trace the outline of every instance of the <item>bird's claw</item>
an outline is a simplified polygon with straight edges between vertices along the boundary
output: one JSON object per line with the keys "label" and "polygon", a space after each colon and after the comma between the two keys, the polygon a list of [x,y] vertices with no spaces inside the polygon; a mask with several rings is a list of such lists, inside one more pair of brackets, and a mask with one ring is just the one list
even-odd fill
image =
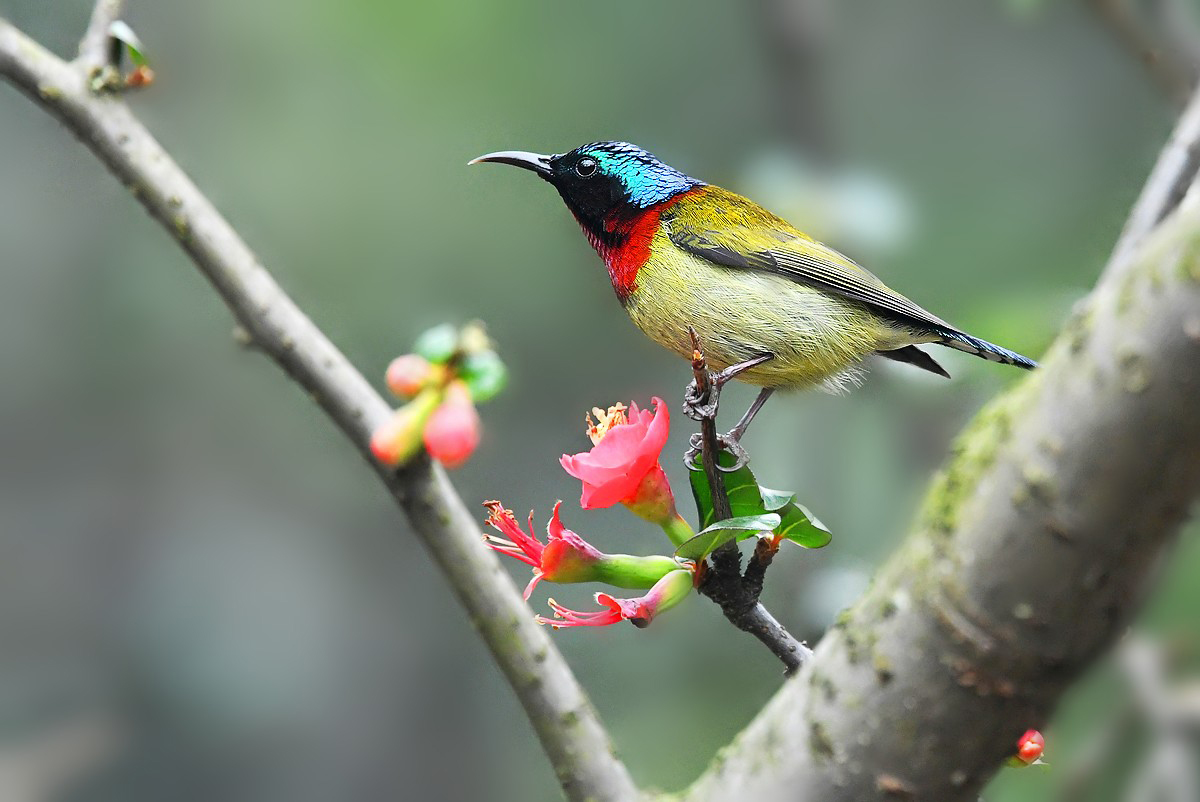
{"label": "bird's claw", "polygon": [[734,463],[729,466],[723,466],[718,463],[718,470],[729,473],[739,470],[749,462],[749,455],[746,449],[741,445],[740,440],[729,435],[718,434],[717,441],[719,448],[731,454],[734,458]]}
{"label": "bird's claw", "polygon": [[[718,462],[717,469],[724,473],[735,472],[749,463],[749,455],[738,439],[733,433],[716,435],[718,450],[728,452],[735,460],[731,465],[722,465]],[[689,439],[689,447],[685,453],[683,460],[686,467],[690,470],[703,470],[702,464],[697,464],[697,458],[703,454],[703,434],[694,432]]]}
{"label": "bird's claw", "polygon": [[719,403],[719,391],[712,389],[702,398],[700,390],[697,382],[693,380],[688,384],[684,394],[683,409],[685,415],[698,422],[706,419],[715,417]]}

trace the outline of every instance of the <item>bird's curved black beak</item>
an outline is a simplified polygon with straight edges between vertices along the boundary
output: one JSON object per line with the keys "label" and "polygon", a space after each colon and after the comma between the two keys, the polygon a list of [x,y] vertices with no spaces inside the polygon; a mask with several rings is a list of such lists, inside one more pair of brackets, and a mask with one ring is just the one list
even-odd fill
{"label": "bird's curved black beak", "polygon": [[501,163],[519,167],[534,172],[544,178],[549,178],[553,173],[549,163],[553,156],[521,151],[510,150],[512,151],[501,151],[485,154],[468,162],[469,165],[485,162]]}

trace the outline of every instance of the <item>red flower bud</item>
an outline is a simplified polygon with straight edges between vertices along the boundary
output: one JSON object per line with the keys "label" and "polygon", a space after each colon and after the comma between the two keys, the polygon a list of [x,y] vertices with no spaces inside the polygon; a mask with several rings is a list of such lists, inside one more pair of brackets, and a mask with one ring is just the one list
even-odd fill
{"label": "red flower bud", "polygon": [[416,452],[420,442],[420,420],[413,409],[401,408],[395,412],[389,420],[372,434],[370,445],[372,453],[379,461],[389,465],[397,465],[409,459]]}
{"label": "red flower bud", "polygon": [[395,359],[389,364],[386,374],[386,382],[389,390],[399,398],[406,399],[414,397],[428,382],[432,375],[432,365],[422,356],[415,354],[406,354]]}
{"label": "red flower bud", "polygon": [[144,88],[149,86],[155,81],[155,72],[148,66],[143,64],[135,67],[125,79],[125,83],[128,88]]}
{"label": "red flower bud", "polygon": [[429,454],[449,468],[459,467],[468,459],[478,445],[480,437],[480,421],[465,383],[457,379],[448,386],[445,400],[432,415],[424,431],[424,442]]}
{"label": "red flower bud", "polygon": [[373,432],[370,443],[372,454],[381,462],[387,465],[394,466],[407,462],[420,450],[422,439],[422,431],[441,398],[441,391],[435,387],[429,387],[418,394],[416,398],[395,411],[390,419]]}
{"label": "red flower bud", "polygon": [[1018,745],[1016,757],[1025,764],[1031,764],[1037,761],[1043,753],[1045,744],[1042,734],[1036,730],[1030,729],[1025,732],[1018,741]]}

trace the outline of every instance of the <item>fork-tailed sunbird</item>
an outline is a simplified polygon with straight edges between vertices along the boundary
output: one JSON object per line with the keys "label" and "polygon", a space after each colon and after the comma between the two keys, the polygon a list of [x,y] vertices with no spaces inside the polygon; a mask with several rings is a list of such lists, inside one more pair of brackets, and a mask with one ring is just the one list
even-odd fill
{"label": "fork-tailed sunbird", "polygon": [[607,267],[613,289],[630,318],[651,339],[688,359],[694,352],[689,327],[697,333],[710,367],[720,370],[769,355],[770,359],[737,375],[739,379],[764,389],[732,433],[737,439],[773,390],[820,385],[837,388],[854,379],[859,364],[872,353],[948,377],[948,373],[917,345],[929,343],[946,346],[996,362],[1032,369],[1037,363],[1021,355],[968,334],[923,309],[847,257],[812,238],[745,197],[685,175],[639,147],[624,142],[606,141],[587,144],[557,156],[515,151],[492,152],[470,162],[498,162],[530,170],[554,186]]}

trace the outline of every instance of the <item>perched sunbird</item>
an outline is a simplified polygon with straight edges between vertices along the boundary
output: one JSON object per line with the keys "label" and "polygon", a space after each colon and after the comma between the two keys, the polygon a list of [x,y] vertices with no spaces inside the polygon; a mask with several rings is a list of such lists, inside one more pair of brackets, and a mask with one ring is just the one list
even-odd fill
{"label": "perched sunbird", "polygon": [[607,267],[615,294],[634,323],[651,339],[688,359],[694,352],[689,327],[697,333],[710,367],[721,370],[768,357],[736,377],[763,390],[729,437],[736,442],[773,390],[823,385],[834,390],[856,380],[858,366],[872,353],[948,377],[948,373],[917,345],[933,342],[997,362],[1032,369],[1035,361],[965,333],[913,303],[841,253],[817,241],[745,197],[685,175],[639,147],[624,142],[606,141],[583,145],[559,156],[517,151],[492,152],[471,161],[506,163],[534,172],[555,187]]}

